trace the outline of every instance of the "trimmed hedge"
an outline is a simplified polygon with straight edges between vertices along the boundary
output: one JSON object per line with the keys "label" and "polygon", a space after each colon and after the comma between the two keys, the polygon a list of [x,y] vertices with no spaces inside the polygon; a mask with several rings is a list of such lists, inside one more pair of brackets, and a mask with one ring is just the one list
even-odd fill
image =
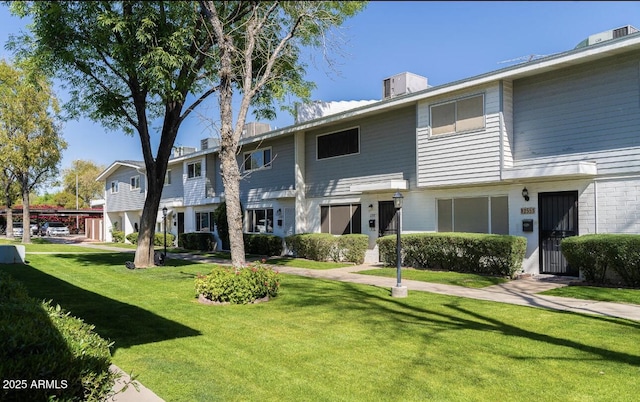
{"label": "trimmed hedge", "polygon": [[180,247],[188,250],[211,251],[215,251],[217,244],[216,238],[214,234],[209,232],[193,232],[191,233],[181,233],[178,238],[178,247]]}
{"label": "trimmed hedge", "polygon": [[[429,268],[449,270],[459,272],[467,272],[512,277],[522,270],[522,262],[525,256],[526,248],[526,238],[517,236],[488,234],[466,233],[422,233],[401,235],[402,259],[401,265],[419,268]],[[396,235],[382,237],[377,239],[381,259],[387,266],[396,266]]]}
{"label": "trimmed hedge", "polygon": [[249,234],[245,233],[243,235],[245,250],[247,253],[270,256],[278,256],[282,255],[283,247],[283,239],[279,236],[267,234]]}
{"label": "trimmed hedge", "polygon": [[[0,338],[0,377],[4,380],[20,380],[16,385],[22,390],[0,388],[0,400],[53,400],[76,401],[99,401],[106,400],[118,375],[108,370],[111,363],[110,344],[93,331],[94,327],[67,313],[58,306],[53,306],[48,302],[41,302],[29,297],[23,285],[13,279],[6,273],[0,272]],[[49,381],[49,386],[37,387],[38,381]]]}
{"label": "trimmed hedge", "polygon": [[124,231],[114,230],[111,231],[112,235],[112,242],[119,243],[124,243],[125,236]]}
{"label": "trimmed hedge", "polygon": [[569,265],[579,270],[587,281],[601,284],[613,282],[618,282],[630,287],[640,287],[640,235],[632,234],[592,234],[588,235],[570,237],[563,239],[561,243],[561,250]]}
{"label": "trimmed hedge", "polygon": [[247,304],[266,297],[272,298],[277,296],[279,289],[279,284],[278,272],[259,263],[253,263],[255,264],[236,270],[230,267],[216,267],[210,274],[205,276],[199,275],[195,281],[195,289],[196,297],[202,296],[211,301],[220,303],[243,304]]}
{"label": "trimmed hedge", "polygon": [[[154,238],[154,246],[164,246],[164,233],[155,233]],[[139,232],[134,232],[127,235],[126,239],[133,244],[137,244],[138,242]],[[166,241],[168,246],[172,246],[176,235],[170,233],[166,233]]]}
{"label": "trimmed hedge", "polygon": [[292,251],[297,257],[318,261],[326,261],[330,259],[337,262],[344,261],[360,264],[364,263],[364,258],[368,245],[368,236],[363,234],[352,234],[339,236],[335,236],[327,233],[309,233],[305,234],[297,234],[285,237],[285,241],[288,249]]}

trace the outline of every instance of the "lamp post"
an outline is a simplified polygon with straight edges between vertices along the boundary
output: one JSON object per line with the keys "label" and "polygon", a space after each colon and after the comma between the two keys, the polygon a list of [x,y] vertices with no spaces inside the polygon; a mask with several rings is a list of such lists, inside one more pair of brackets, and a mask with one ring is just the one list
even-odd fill
{"label": "lamp post", "polygon": [[401,211],[403,204],[403,195],[398,191],[393,195],[394,206],[396,210],[396,243],[397,279],[397,283],[395,287],[392,287],[392,297],[407,297],[408,293],[408,290],[406,286],[402,286],[401,281]]}
{"label": "lamp post", "polygon": [[162,210],[163,217],[164,237],[164,252],[162,260],[164,266],[164,263],[166,259],[167,250],[166,235],[167,230],[166,227],[166,221],[167,213],[168,211],[166,206],[164,206]]}

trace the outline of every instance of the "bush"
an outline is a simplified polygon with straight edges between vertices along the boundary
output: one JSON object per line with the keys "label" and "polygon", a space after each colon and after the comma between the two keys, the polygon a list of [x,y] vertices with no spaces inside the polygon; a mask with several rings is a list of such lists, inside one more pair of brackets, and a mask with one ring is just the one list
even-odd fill
{"label": "bush", "polygon": [[214,234],[209,232],[194,232],[190,233],[180,233],[178,240],[178,246],[185,249],[189,250],[210,251],[214,251],[216,248],[217,242]]}
{"label": "bush", "polygon": [[[154,246],[164,246],[164,232],[162,233],[154,233]],[[137,244],[138,242],[139,232],[134,232],[127,235],[126,239],[133,244]],[[172,246],[176,236],[170,233],[166,233],[166,241],[168,246]]]}
{"label": "bush", "polygon": [[230,267],[216,267],[209,275],[203,276],[198,276],[195,281],[195,290],[196,296],[202,295],[209,300],[222,303],[241,304],[248,304],[265,297],[276,297],[279,290],[279,280],[277,272],[258,263],[236,270]]}
{"label": "bush", "polygon": [[124,236],[124,231],[113,230],[111,231],[112,235],[112,242],[119,243],[124,243],[125,235]]}
{"label": "bush", "polygon": [[282,244],[283,240],[280,236],[265,234],[243,234],[245,248],[245,252],[253,254],[272,256],[278,256],[282,255],[283,248]]}
{"label": "bush", "polygon": [[[110,344],[93,331],[94,327],[89,325],[65,312],[58,306],[53,306],[48,302],[40,302],[29,297],[24,286],[0,271],[0,340],[0,378],[7,380],[20,380],[29,387],[25,390],[0,389],[0,400],[24,400],[28,394],[28,400],[102,401],[107,399],[117,375],[108,369],[111,363]],[[34,381],[45,380],[52,382],[54,386],[38,388],[29,386]]]}
{"label": "bush", "polygon": [[[401,235],[402,257],[401,265],[419,268],[430,268],[450,270],[460,272],[467,272],[513,277],[521,270],[526,250],[526,238],[506,235],[466,233],[422,233]],[[381,260],[388,266],[396,266],[396,235],[382,237],[377,239]]]}
{"label": "bush", "polygon": [[346,261],[361,264],[364,260],[365,253],[368,246],[368,236],[363,234],[356,234],[336,236],[326,233],[309,233],[307,234],[299,234],[288,236],[284,239],[288,249],[292,251],[297,257],[318,261],[325,261],[330,259],[337,262]]}
{"label": "bush", "polygon": [[563,239],[561,243],[561,250],[569,265],[579,270],[587,281],[602,284],[610,282],[620,282],[626,286],[635,287],[640,287],[640,235],[630,234],[596,234],[592,235],[575,236]]}

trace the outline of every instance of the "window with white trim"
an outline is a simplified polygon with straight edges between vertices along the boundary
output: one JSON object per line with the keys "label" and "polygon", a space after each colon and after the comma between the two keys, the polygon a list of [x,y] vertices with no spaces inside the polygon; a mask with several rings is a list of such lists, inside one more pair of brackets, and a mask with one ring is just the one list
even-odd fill
{"label": "window with white trim", "polygon": [[437,210],[438,232],[463,232],[478,233],[509,234],[508,201],[508,196],[495,196],[493,197],[484,197],[441,199],[437,199]]}
{"label": "window with white trim", "polygon": [[243,154],[244,160],[244,171],[248,171],[266,168],[270,168],[272,160],[272,152],[271,148],[265,148],[250,152],[246,152]]}
{"label": "window with white trim", "polygon": [[318,135],[316,138],[317,158],[318,160],[354,154],[359,154],[359,127],[349,129],[333,133]]}
{"label": "window with white trim", "polygon": [[190,178],[200,177],[202,173],[201,161],[197,161],[197,162],[188,163],[187,166],[187,177]]}
{"label": "window with white trim", "polygon": [[214,216],[213,212],[196,212],[195,215],[196,231],[203,232],[214,232]]}
{"label": "window with white trim", "polygon": [[118,181],[112,181],[111,184],[110,188],[110,192],[113,194],[118,193]]}
{"label": "window with white trim", "polygon": [[265,208],[261,209],[250,209],[246,211],[246,217],[247,233],[273,233],[274,212],[272,208]]}
{"label": "window with white trim", "polygon": [[136,190],[140,189],[140,176],[138,175],[130,178],[130,189],[132,190]]}
{"label": "window with white trim", "polygon": [[432,135],[455,133],[482,129],[485,127],[484,104],[484,94],[472,96],[460,99],[450,102],[430,106],[431,124],[431,131]]}
{"label": "window with white trim", "polygon": [[361,204],[347,204],[343,205],[333,205],[321,206],[321,233],[330,233],[334,235],[341,235],[346,234],[361,233]]}
{"label": "window with white trim", "polygon": [[171,174],[172,170],[170,169],[169,168],[166,172],[165,176],[164,185],[167,186],[171,184]]}

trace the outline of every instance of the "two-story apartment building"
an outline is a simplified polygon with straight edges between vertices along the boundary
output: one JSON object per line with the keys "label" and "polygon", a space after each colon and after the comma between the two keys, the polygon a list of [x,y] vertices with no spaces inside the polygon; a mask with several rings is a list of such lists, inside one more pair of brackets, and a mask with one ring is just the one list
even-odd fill
{"label": "two-story apartment building", "polygon": [[[368,260],[377,259],[376,238],[394,232],[396,215],[391,196],[398,190],[405,196],[400,230],[404,233],[446,231],[511,234],[527,237],[528,247],[523,267],[526,272],[571,274],[558,247],[562,237],[592,233],[639,233],[640,227],[640,37],[631,26],[598,35],[608,40],[586,41],[571,50],[444,85],[426,86],[426,79],[405,72],[382,81],[382,101],[358,103],[354,108],[315,115],[283,129],[256,133],[245,138],[239,160],[245,174],[241,187],[241,197],[245,211],[245,231],[273,233],[282,236],[295,232],[364,233],[370,236]],[[163,194],[163,202],[171,211],[172,232],[211,230],[209,214],[224,197],[216,146],[174,157],[170,162],[171,179]],[[144,192],[143,173],[139,188],[133,178],[140,169],[134,162],[116,162],[98,178],[106,183],[105,227],[120,219],[122,229],[130,230],[141,212],[135,208]]]}

